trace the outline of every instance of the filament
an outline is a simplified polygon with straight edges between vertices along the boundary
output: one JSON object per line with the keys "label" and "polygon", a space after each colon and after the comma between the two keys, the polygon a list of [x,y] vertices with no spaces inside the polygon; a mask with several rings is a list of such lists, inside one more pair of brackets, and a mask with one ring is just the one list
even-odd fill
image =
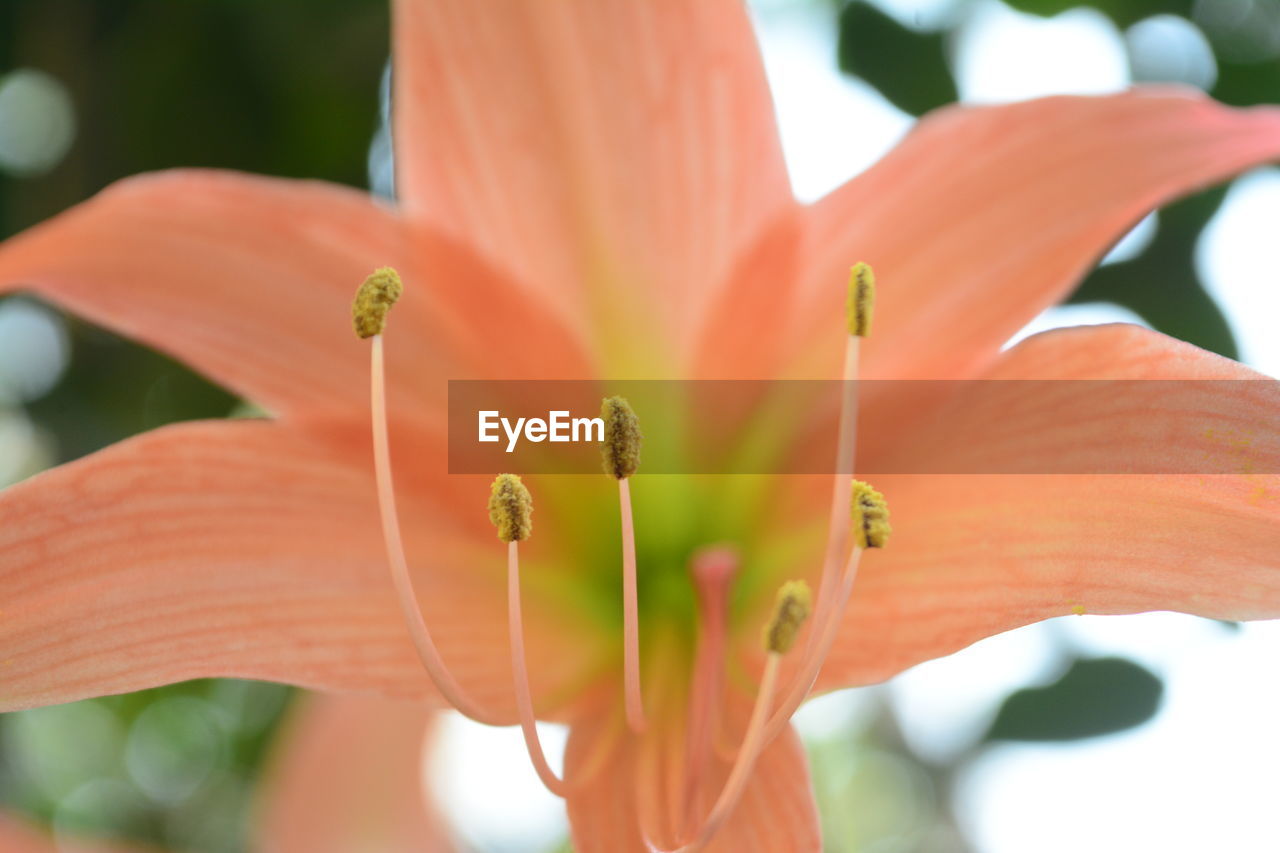
{"label": "filament", "polygon": [[402,612],[420,661],[439,692],[455,708],[464,715],[478,722],[491,725],[504,724],[499,717],[482,709],[466,695],[443,661],[419,609],[403,546],[391,470],[386,405],[383,345],[381,334],[372,336],[371,359],[371,406],[375,477],[383,536],[393,583]]}
{"label": "filament", "polygon": [[641,733],[647,728],[642,696],[639,645],[637,577],[634,524],[629,483],[629,478],[618,478],[622,534],[623,563],[624,655],[624,686],[626,717],[632,732]]}
{"label": "filament", "polygon": [[517,709],[521,728],[529,756],[540,779],[553,794],[562,797],[566,796],[568,789],[563,780],[555,775],[547,761],[538,735],[532,700],[525,654],[521,607],[518,549],[518,541],[508,541],[508,604],[510,643]]}

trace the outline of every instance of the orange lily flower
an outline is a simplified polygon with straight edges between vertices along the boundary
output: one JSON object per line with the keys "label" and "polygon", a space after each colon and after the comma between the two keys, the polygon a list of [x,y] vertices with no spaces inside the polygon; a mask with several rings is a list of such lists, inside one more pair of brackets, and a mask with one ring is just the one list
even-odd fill
{"label": "orange lily flower", "polygon": [[[1062,97],[930,115],[879,164],[811,206],[790,193],[767,88],[747,16],[737,0],[481,4],[465,0],[395,0],[393,100],[398,198],[394,206],[329,185],[192,170],[132,178],[0,247],[0,287],[23,288],[174,356],[271,412],[270,420],[187,423],[157,430],[14,486],[0,498],[0,710],[28,707],[204,676],[264,678],[316,688],[440,699],[424,679],[387,577],[368,430],[368,348],[349,334],[351,289],[375,267],[395,266],[408,284],[386,336],[386,402],[407,558],[424,621],[459,688],[490,720],[516,722],[503,557],[484,518],[487,481],[444,474],[446,379],[840,377],[845,276],[851,261],[869,260],[883,284],[858,375],[869,378],[1256,378],[1247,368],[1144,329],[1116,326],[1045,333],[1001,354],[1001,342],[1073,287],[1105,249],[1155,205],[1280,156],[1280,110],[1228,110],[1195,94],[1161,87],[1106,97]],[[608,482],[530,483],[538,505],[538,535],[524,545],[524,633],[536,716],[572,725],[563,781],[577,850],[610,853],[685,845],[730,775],[762,668],[759,631],[778,582],[818,574],[828,478],[780,478],[759,516],[701,526],[718,504],[682,477],[635,481],[645,726],[626,724],[617,513]],[[867,557],[816,688],[865,685],[1003,630],[1084,607],[1094,614],[1171,609],[1236,620],[1280,615],[1278,476],[895,476],[878,479],[901,533],[891,547]],[[821,846],[804,753],[787,728],[763,749],[708,850],[812,851]],[[976,453],[1009,413],[971,412]],[[1150,442],[1183,416],[1151,398]],[[1027,454],[1054,454],[1065,436],[1048,429]],[[1061,400],[1028,400],[1042,415]]]}

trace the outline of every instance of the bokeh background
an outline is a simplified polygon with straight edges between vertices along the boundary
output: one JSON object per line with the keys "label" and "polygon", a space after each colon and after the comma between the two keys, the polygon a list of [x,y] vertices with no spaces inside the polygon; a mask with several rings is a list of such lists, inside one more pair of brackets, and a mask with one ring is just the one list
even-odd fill
{"label": "bokeh background", "polygon": [[[1280,850],[1280,622],[1239,626],[1171,614],[1068,618],[1012,632],[878,686],[823,698],[801,712],[832,851],[839,853],[1013,853],[1071,851]],[[388,12],[382,0],[0,0],[0,237],[7,237],[138,171],[196,165],[332,180],[389,195],[392,166],[385,119]],[[1110,92],[1142,80],[1189,84],[1235,106],[1280,102],[1280,0],[759,0],[753,4],[798,197],[812,200],[874,161],[924,112],[952,101],[991,102],[1062,92]],[[192,853],[252,850],[246,824],[262,762],[296,692],[274,685],[221,679],[0,716],[0,802],[69,837],[84,834],[141,840]],[[1280,376],[1280,171],[1265,168],[1169,207],[1139,225],[1069,300],[1026,330],[1119,319],[1141,322]],[[166,358],[20,295],[0,300],[0,486],[166,422],[243,414],[243,403]],[[478,851],[565,851],[564,817],[527,768],[517,731],[485,729],[451,718],[442,727],[431,769],[462,843]]]}

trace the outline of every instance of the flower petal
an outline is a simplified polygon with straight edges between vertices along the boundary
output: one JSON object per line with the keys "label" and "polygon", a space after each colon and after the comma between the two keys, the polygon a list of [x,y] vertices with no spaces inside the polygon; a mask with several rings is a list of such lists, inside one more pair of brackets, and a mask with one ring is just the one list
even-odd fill
{"label": "flower petal", "polygon": [[[643,813],[648,836],[667,848],[677,839],[665,836],[683,808],[677,792],[683,764],[683,727],[665,718],[643,738],[637,739],[628,732],[620,715],[605,711],[573,725],[566,753],[566,782],[572,787],[566,801],[577,853],[649,853],[640,829]],[[789,729],[762,752],[743,797],[707,849],[711,853],[812,853],[821,849],[821,837],[805,752],[794,730]],[[709,810],[728,773],[728,764],[719,761],[703,793],[703,813]],[[650,773],[657,772],[670,784],[656,784]]]}
{"label": "flower petal", "polygon": [[618,332],[643,324],[684,322],[690,302],[723,277],[731,260],[771,218],[793,207],[761,61],[744,5],[736,0],[636,2],[607,0],[575,5],[520,2],[503,4],[500,10],[468,0],[396,0],[394,104],[397,184],[406,211],[477,247],[505,270],[517,273],[570,313],[588,311],[603,347],[637,340]]}
{"label": "flower petal", "polygon": [[1280,110],[1270,106],[1236,111],[1178,89],[1149,88],[1109,97],[1054,97],[1005,106],[945,109],[925,118],[882,162],[812,206],[800,277],[802,305],[793,340],[807,348],[817,375],[830,375],[840,363],[843,286],[850,263],[865,259],[875,267],[879,284],[874,332],[864,348],[863,377],[947,378],[965,376],[989,362],[1006,339],[1043,309],[1065,296],[1112,244],[1146,212],[1174,198],[1280,156]]}
{"label": "flower petal", "polygon": [[[820,686],[827,688],[878,681],[921,661],[949,654],[981,638],[1042,619],[1074,613],[1117,614],[1169,609],[1227,620],[1280,617],[1280,474],[1229,474],[997,475],[887,476],[874,479],[892,507],[895,534],[887,549],[866,554],[837,646],[823,670]],[[1166,378],[1257,379],[1259,375],[1233,362],[1138,327],[1114,326],[1066,330],[1034,337],[1003,356],[990,375],[1004,378]],[[1039,424],[1047,411],[1069,421],[1072,399],[1055,395],[1047,382],[1030,385],[1043,390],[1041,399],[1028,400],[1015,411],[991,411],[990,441],[1006,440],[997,419],[1022,418]],[[1196,414],[1166,409],[1153,399],[1150,441]],[[1261,429],[1280,420],[1273,393],[1269,408],[1255,412]],[[1041,449],[1025,448],[1027,454],[1063,452],[1059,437],[1050,430]],[[1126,440],[1115,441],[1116,469],[1125,464]],[[1274,452],[1258,470],[1276,470]]]}
{"label": "flower petal", "polygon": [[[0,246],[0,290],[25,286],[86,318],[179,358],[214,380],[279,414],[367,411],[367,345],[355,339],[350,327],[350,303],[356,287],[376,266],[408,264],[403,229],[393,214],[356,191],[321,183],[261,178],[229,172],[173,171],[123,180],[90,200]],[[420,346],[412,357],[417,363],[431,364]]]}
{"label": "flower petal", "polygon": [[0,849],[8,853],[160,853],[159,849],[148,846],[109,841],[70,838],[60,834],[55,838],[16,818],[0,814]]}
{"label": "flower petal", "polygon": [[[389,583],[370,474],[343,462],[329,446],[269,422],[238,421],[182,424],[157,430],[14,486],[0,496],[0,583],[6,591],[0,614],[0,710],[10,710],[205,676],[239,676],[321,687],[420,695],[428,683],[413,653]],[[403,507],[422,605],[444,656],[476,701],[508,709],[513,705],[500,551],[478,569],[475,547],[410,499]],[[531,593],[527,602],[531,666],[544,667],[536,687],[552,690],[591,653],[561,614],[540,605],[544,597]]]}
{"label": "flower petal", "polygon": [[429,734],[430,715],[423,705],[358,697],[311,695],[302,697],[291,711],[282,740],[275,748],[263,784],[256,837],[262,853],[400,853],[408,850],[437,853],[455,849],[440,816],[435,811],[424,777],[424,740]]}

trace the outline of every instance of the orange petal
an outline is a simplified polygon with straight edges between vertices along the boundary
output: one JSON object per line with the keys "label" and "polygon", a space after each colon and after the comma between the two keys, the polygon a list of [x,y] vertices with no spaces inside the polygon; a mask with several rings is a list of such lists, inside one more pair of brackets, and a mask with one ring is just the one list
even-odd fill
{"label": "orange petal", "polygon": [[7,853],[160,853],[158,848],[137,844],[128,844],[119,842],[69,838],[60,834],[55,838],[14,817],[0,815],[0,849]]}
{"label": "orange petal", "polygon": [[277,743],[263,782],[256,838],[261,849],[270,853],[400,853],[411,850],[423,853],[443,853],[454,849],[443,821],[435,809],[424,778],[424,739],[429,733],[430,713],[421,705],[367,698],[309,695],[300,698],[290,713],[282,741]]}
{"label": "orange petal", "polygon": [[644,336],[620,336],[620,330],[684,322],[690,305],[724,276],[732,259],[772,217],[793,206],[758,50],[743,4],[734,0],[636,2],[607,0],[569,6],[528,1],[494,6],[469,1],[398,0],[395,4],[395,136],[398,194],[408,212],[471,244],[505,269],[519,274],[569,313],[588,314],[601,345],[615,348]]}
{"label": "orange petal", "polygon": [[[827,688],[878,681],[918,662],[948,654],[984,637],[1039,620],[1074,613],[1116,614],[1168,609],[1228,620],[1280,617],[1280,474],[987,475],[887,476],[874,478],[892,508],[895,532],[887,549],[866,554],[836,649],[824,669],[820,685]],[[1052,332],[1032,338],[1005,354],[990,375],[1004,378],[1170,378],[1257,379],[1258,374],[1227,360],[1138,327],[1110,326]],[[990,412],[990,442],[1008,440],[1002,420],[1070,421],[1072,402],[1043,383],[1028,386],[1032,397],[1013,410]],[[1192,421],[1196,413],[1173,410],[1151,398],[1150,442]],[[1043,447],[1022,450],[1029,455],[1063,453],[1062,437],[1049,428]],[[1280,419],[1274,393],[1267,408],[1254,413],[1259,430]],[[1126,438],[1114,442],[1115,469],[1127,464]],[[1267,454],[1258,470],[1277,470],[1274,447]],[[976,442],[983,426],[976,418],[971,425]],[[1273,388],[1274,382],[1244,384]]]}
{"label": "orange petal", "polygon": [[[126,179],[82,204],[0,246],[0,291],[24,286],[86,318],[174,356],[232,390],[279,414],[334,414],[361,418],[367,410],[368,346],[351,331],[350,304],[356,287],[376,266],[412,267],[404,229],[394,215],[357,191],[323,183],[261,178],[229,172],[174,171]],[[419,375],[438,361],[420,335],[403,334],[391,339],[393,379],[400,383],[420,383],[406,367],[413,363]],[[419,307],[400,310],[393,322],[404,323],[430,301],[411,287],[405,303]]]}
{"label": "orange petal", "polygon": [[1107,97],[1056,97],[999,107],[948,108],[927,117],[882,162],[812,206],[800,277],[802,305],[793,340],[809,344],[810,370],[826,376],[838,369],[842,335],[844,283],[850,263],[862,259],[875,266],[878,283],[875,328],[864,349],[863,377],[949,378],[967,375],[993,359],[1001,343],[1040,311],[1064,297],[1117,239],[1145,213],[1173,198],[1221,180],[1244,169],[1280,157],[1280,110],[1270,107],[1234,111],[1190,92],[1158,87]]}
{"label": "orange petal", "polygon": [[[370,476],[303,435],[265,421],[188,423],[157,430],[14,486],[0,496],[0,583],[6,591],[0,610],[0,710],[23,708],[205,676],[240,676],[322,687],[420,694],[428,683],[416,660],[391,592]],[[441,649],[463,685],[482,703],[512,704],[500,548],[493,548],[492,566],[476,564],[475,549],[410,501],[405,503],[406,526],[414,531],[409,560],[420,570],[419,592]],[[587,653],[562,616],[554,644],[535,595],[529,595],[530,661],[535,667],[552,658],[551,673],[573,670]]]}
{"label": "orange petal", "polygon": [[[673,846],[677,839],[669,832],[683,812],[678,787],[683,754],[683,728],[678,719],[651,720],[650,734],[639,740],[626,730],[621,714],[604,711],[573,726],[566,752],[566,780],[572,788],[566,802],[577,853],[649,853],[640,829],[643,819],[649,839],[663,846]],[[821,849],[821,836],[805,751],[794,731],[789,729],[763,752],[741,801],[707,849],[711,853],[810,853]],[[708,811],[727,775],[728,765],[721,762],[714,768],[703,796],[703,813]],[[738,707],[739,717],[750,710]],[[658,778],[651,772],[657,765]]]}

